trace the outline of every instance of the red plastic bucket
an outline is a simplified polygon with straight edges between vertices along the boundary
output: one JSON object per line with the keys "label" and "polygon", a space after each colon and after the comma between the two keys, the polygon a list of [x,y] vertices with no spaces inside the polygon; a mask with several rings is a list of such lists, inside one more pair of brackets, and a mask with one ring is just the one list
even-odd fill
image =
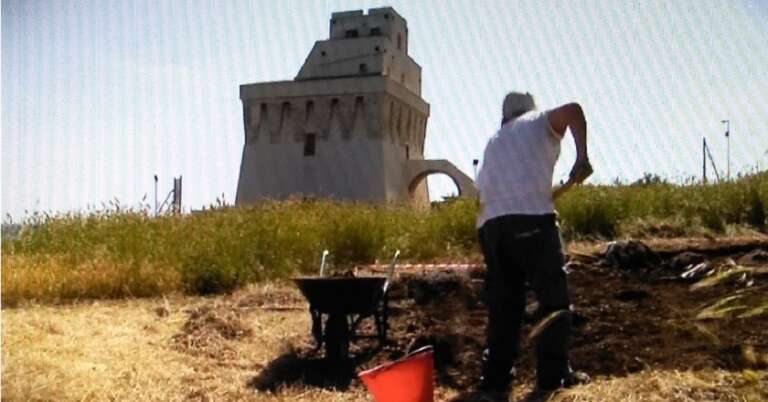
{"label": "red plastic bucket", "polygon": [[433,346],[426,346],[397,361],[391,362],[357,374],[377,402],[433,402]]}

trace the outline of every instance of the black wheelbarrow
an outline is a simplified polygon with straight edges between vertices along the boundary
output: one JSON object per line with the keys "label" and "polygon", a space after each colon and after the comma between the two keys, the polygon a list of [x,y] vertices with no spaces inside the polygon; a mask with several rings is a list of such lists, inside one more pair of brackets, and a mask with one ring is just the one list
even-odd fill
{"label": "black wheelbarrow", "polygon": [[[312,320],[312,333],[318,349],[325,345],[325,358],[331,360],[340,360],[348,358],[349,343],[360,338],[377,338],[380,344],[386,341],[388,326],[388,291],[399,254],[397,250],[390,264],[386,276],[354,277],[298,277],[293,279],[309,303],[309,309]],[[373,317],[376,331],[375,335],[359,334],[358,328],[363,320]],[[321,276],[323,268],[321,264]]]}

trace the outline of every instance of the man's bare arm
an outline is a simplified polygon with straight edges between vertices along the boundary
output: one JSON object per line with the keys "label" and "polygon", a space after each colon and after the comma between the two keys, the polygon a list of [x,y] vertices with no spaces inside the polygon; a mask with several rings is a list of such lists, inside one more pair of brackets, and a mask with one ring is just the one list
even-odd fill
{"label": "man's bare arm", "polygon": [[586,121],[582,107],[577,103],[570,103],[552,110],[548,113],[548,117],[550,125],[558,134],[563,135],[569,126],[574,139],[577,152],[576,160],[570,172],[568,181],[563,185],[555,189],[553,195],[553,199],[557,198],[574,185],[582,182],[592,174],[592,168],[588,157],[586,135],[587,134]]}
{"label": "man's bare arm", "polygon": [[551,126],[559,135],[564,135],[566,128],[570,127],[575,142],[577,153],[576,161],[588,160],[587,147],[587,125],[584,113],[582,107],[577,103],[570,103],[551,110],[548,114],[548,118]]}

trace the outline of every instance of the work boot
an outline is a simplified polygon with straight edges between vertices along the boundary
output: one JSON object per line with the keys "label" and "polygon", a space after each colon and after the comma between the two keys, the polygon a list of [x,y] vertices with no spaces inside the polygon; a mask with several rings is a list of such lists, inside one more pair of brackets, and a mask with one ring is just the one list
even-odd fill
{"label": "work boot", "polygon": [[578,371],[574,371],[569,368],[565,376],[561,378],[557,379],[548,378],[544,379],[538,379],[537,382],[536,389],[543,392],[551,392],[560,388],[568,388],[577,385],[585,384],[590,381],[590,377],[586,373]]}
{"label": "work boot", "polygon": [[498,372],[491,371],[486,368],[483,371],[480,381],[475,390],[475,396],[477,401],[487,402],[508,401],[512,380],[514,377],[514,368],[506,375],[499,375]]}
{"label": "work boot", "polygon": [[482,376],[478,385],[477,386],[477,390],[482,392],[497,393],[501,393],[508,394],[510,390],[511,379],[510,377],[502,378],[498,376],[485,375]]}
{"label": "work boot", "polygon": [[538,389],[534,389],[524,396],[520,402],[547,402],[554,392],[550,390],[548,391]]}
{"label": "work boot", "polygon": [[500,392],[508,394],[510,386],[516,374],[516,370],[514,366],[508,371],[492,363],[489,357],[489,351],[487,348],[483,353],[482,359],[483,361],[480,382],[476,388],[480,391]]}
{"label": "work boot", "polygon": [[496,392],[488,391],[483,391],[478,389],[465,394],[460,395],[457,397],[451,400],[451,402],[509,402],[509,393]]}
{"label": "work boot", "polygon": [[563,379],[562,384],[562,388],[569,388],[576,385],[581,385],[589,383],[591,379],[587,373],[580,371],[570,371],[568,375]]}

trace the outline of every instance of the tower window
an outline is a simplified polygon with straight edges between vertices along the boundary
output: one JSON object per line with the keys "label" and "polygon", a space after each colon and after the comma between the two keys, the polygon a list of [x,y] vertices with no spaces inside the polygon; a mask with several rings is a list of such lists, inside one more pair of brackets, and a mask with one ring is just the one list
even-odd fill
{"label": "tower window", "polygon": [[359,66],[359,71],[360,73],[364,73],[368,72],[367,64],[363,63],[362,62]]}
{"label": "tower window", "polygon": [[316,135],[313,133],[306,133],[305,136],[303,155],[306,156],[314,156],[316,153]]}
{"label": "tower window", "polygon": [[279,130],[281,132],[287,122],[290,118],[291,114],[291,104],[288,102],[284,102],[282,103],[281,112]]}
{"label": "tower window", "polygon": [[355,29],[353,30],[346,30],[345,33],[345,38],[357,38],[359,35],[357,30]]}
{"label": "tower window", "polygon": [[405,156],[407,160],[410,159],[409,145],[406,145],[405,148]]}
{"label": "tower window", "polygon": [[310,100],[306,102],[306,109],[305,120],[307,120],[308,121],[313,112],[314,106],[314,102]]}
{"label": "tower window", "polygon": [[327,52],[326,54],[326,51],[321,51],[321,56],[326,56]]}
{"label": "tower window", "polygon": [[380,36],[381,34],[381,29],[378,27],[374,27],[370,29],[370,35],[373,36]]}
{"label": "tower window", "polygon": [[402,49],[402,38],[400,33],[398,33],[397,38],[397,47],[398,49]]}

